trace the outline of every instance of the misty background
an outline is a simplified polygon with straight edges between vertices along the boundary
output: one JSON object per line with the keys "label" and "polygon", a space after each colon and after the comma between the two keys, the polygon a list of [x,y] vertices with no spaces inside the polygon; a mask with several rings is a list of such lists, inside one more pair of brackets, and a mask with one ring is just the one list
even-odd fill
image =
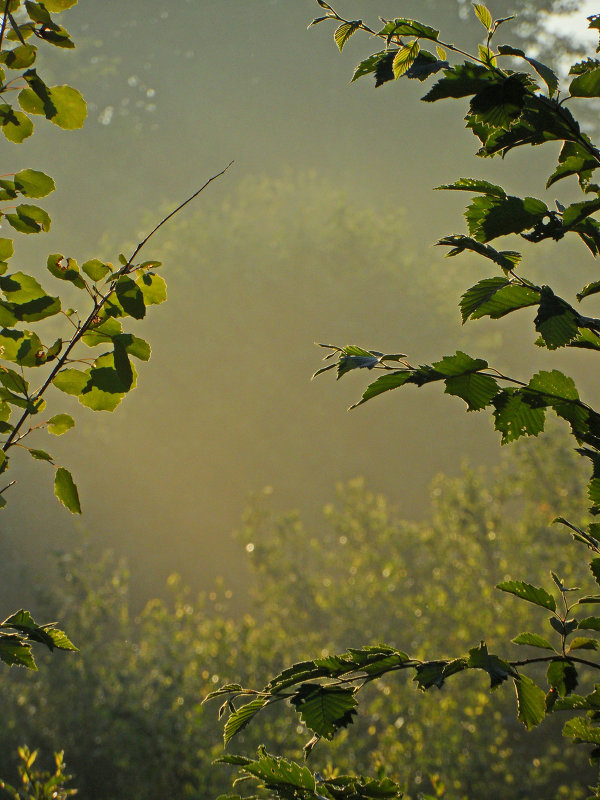
{"label": "misty background", "polygon": [[[509,192],[565,201],[575,194],[568,181],[546,193],[539,177],[546,175],[559,147],[511,153],[505,163],[475,161],[477,142],[445,104],[421,104],[426,85],[411,80],[387,85],[375,91],[369,78],[348,85],[355,63],[370,53],[372,42],[357,33],[340,56],[332,39],[333,27],[305,28],[320,9],[312,0],[171,0],[105,0],[102,4],[83,1],[64,17],[78,50],[50,55],[48,81],[75,85],[89,102],[89,117],[83,131],[70,134],[39,122],[39,133],[10,154],[15,167],[41,168],[56,178],[57,190],[45,204],[54,221],[51,233],[18,243],[15,266],[39,275],[47,288],[46,255],[58,251],[82,261],[95,257],[116,262],[119,251],[127,254],[164,215],[234,159],[231,169],[150,242],[143,255],[163,260],[170,300],[132,330],[150,342],[154,355],[139,371],[138,387],[114,413],[93,414],[59,392],[48,408],[74,413],[78,427],[52,445],[57,461],[72,470],[80,491],[84,517],[75,519],[54,500],[48,465],[13,459],[15,485],[2,518],[0,553],[23,570],[4,579],[0,594],[6,612],[25,604],[21,579],[44,569],[47,551],[87,538],[128,557],[140,600],[160,591],[167,576],[177,570],[193,588],[206,588],[218,574],[234,587],[245,580],[239,544],[232,537],[249,494],[270,486],[275,509],[299,508],[316,519],[338,482],[364,475],[368,486],[387,495],[408,519],[422,517],[428,509],[427,486],[436,473],[458,474],[463,457],[478,465],[498,459],[498,440],[488,416],[465,413],[461,400],[441,396],[438,386],[390,394],[349,414],[345,409],[360,396],[368,375],[350,375],[337,385],[329,375],[310,383],[322,355],[314,341],[403,352],[419,364],[462,349],[522,378],[551,363],[577,378],[585,401],[595,401],[587,354],[545,352],[535,347],[531,311],[505,322],[476,322],[460,328],[458,295],[491,270],[467,257],[448,260],[434,242],[445,234],[463,231],[466,195],[431,191],[435,186],[465,176],[497,179]],[[475,49],[484,31],[464,3],[340,1],[336,10],[349,18],[406,15],[437,25],[444,39]],[[578,242],[536,247],[536,261],[527,260],[529,245],[523,241],[524,274],[571,294],[596,276],[592,258]],[[505,26],[505,40],[518,44],[523,34],[544,45],[535,28]],[[583,30],[588,4],[574,3]],[[504,4],[490,2],[492,13],[507,14]],[[513,329],[529,331],[526,349]],[[579,270],[576,286],[568,279],[574,262]]]}

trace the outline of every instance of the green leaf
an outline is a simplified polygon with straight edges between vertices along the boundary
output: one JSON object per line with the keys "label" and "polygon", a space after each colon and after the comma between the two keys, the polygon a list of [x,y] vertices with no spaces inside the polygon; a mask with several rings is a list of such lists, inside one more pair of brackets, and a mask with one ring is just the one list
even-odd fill
{"label": "green leaf", "polygon": [[53,276],[59,279],[68,281],[80,289],[85,289],[86,285],[84,280],[79,273],[79,268],[75,259],[70,258],[66,258],[61,254],[50,254],[47,260],[47,268]]}
{"label": "green leaf", "polygon": [[512,643],[520,645],[525,645],[554,651],[554,647],[543,637],[534,633],[522,633],[512,639]]}
{"label": "green leaf", "polygon": [[41,341],[35,332],[13,330],[4,328],[0,330],[0,348],[2,348],[2,355],[3,359],[19,364],[21,366],[31,367],[38,366],[44,362],[44,352]]}
{"label": "green leaf", "polygon": [[556,611],[556,603],[554,597],[543,589],[521,581],[505,581],[497,584],[496,588],[508,593],[512,594],[522,599],[552,611]]}
{"label": "green leaf", "polygon": [[600,648],[600,643],[595,639],[590,638],[586,637],[576,637],[570,641],[567,653],[579,649],[596,650]]}
{"label": "green leaf", "polygon": [[446,184],[436,187],[436,190],[457,190],[473,192],[479,192],[486,195],[501,198],[507,198],[506,193],[502,187],[484,180],[468,178],[461,178],[451,184]]}
{"label": "green leaf", "polygon": [[33,65],[36,59],[37,53],[37,48],[29,44],[23,44],[8,50],[3,50],[0,54],[0,63],[3,63],[7,68],[16,70],[25,69]]}
{"label": "green leaf", "polygon": [[60,467],[56,472],[54,485],[55,493],[60,502],[72,513],[81,514],[81,509],[77,487],[73,481],[71,474],[66,468]]}
{"label": "green leaf", "polygon": [[584,630],[591,630],[600,631],[600,617],[595,617],[587,617],[583,619],[578,622],[578,628]]}
{"label": "green leaf", "polygon": [[144,272],[134,281],[141,291],[145,305],[160,304],[167,300],[167,292],[165,279],[151,272]]}
{"label": "green leaf", "polygon": [[486,644],[482,642],[479,647],[469,650],[469,657],[467,661],[468,668],[472,668],[481,669],[487,672],[490,678],[491,689],[495,689],[498,686],[510,676],[514,676],[514,671],[508,663],[495,655],[489,654]]}
{"label": "green leaf", "polygon": [[484,278],[468,290],[461,298],[460,307],[463,324],[469,319],[477,319],[487,316],[493,319],[498,319],[516,310],[539,304],[541,295],[536,290],[511,282],[504,278]]}
{"label": "green leaf", "polygon": [[564,301],[555,295],[549,287],[543,286],[539,302],[539,309],[534,321],[535,327],[540,334],[547,348],[552,350],[567,345],[577,337],[579,332],[579,314]]}
{"label": "green leaf", "polygon": [[17,635],[6,635],[0,634],[0,660],[12,667],[12,665],[25,667],[32,670],[38,670],[31,651],[30,644],[26,643],[23,638]]}
{"label": "green leaf", "polygon": [[53,457],[44,450],[29,448],[28,450],[30,454],[34,459],[39,460],[44,460],[52,463],[54,461]]}
{"label": "green leaf", "polygon": [[[355,69],[351,81],[352,83],[365,75],[374,73],[382,60],[386,61],[390,61],[390,51],[385,50],[373,54],[366,59],[360,62]],[[393,79],[393,72],[391,76]]]}
{"label": "green leaf", "polygon": [[78,0],[44,0],[43,4],[48,11],[52,13],[59,13],[72,7],[77,4]]}
{"label": "green leaf", "polygon": [[546,204],[542,201],[532,197],[521,198],[514,196],[508,196],[504,198],[487,195],[488,196],[474,198],[465,213],[470,235],[478,241],[484,243],[500,236],[512,233],[520,233],[535,227],[549,212]]}
{"label": "green leaf", "polygon": [[545,716],[546,710],[546,696],[544,691],[539,687],[526,675],[521,674],[513,679],[517,695],[518,713],[518,718],[525,726],[529,730],[533,727],[541,723]]}
{"label": "green leaf", "polygon": [[58,436],[62,435],[76,425],[74,420],[69,414],[59,414],[50,418],[47,423],[47,429],[49,433]]}
{"label": "green leaf", "polygon": [[71,395],[79,396],[88,383],[89,379],[89,371],[83,371],[71,368],[64,368],[53,378],[53,384],[60,390]]}
{"label": "green leaf", "polygon": [[308,728],[321,737],[331,740],[336,731],[351,724],[356,713],[357,702],[352,688],[343,688],[306,683],[301,685],[290,700],[300,714],[301,718]]}
{"label": "green leaf", "polygon": [[33,124],[27,115],[18,110],[14,110],[8,105],[4,104],[0,104],[0,124],[2,127],[2,132],[6,139],[14,143],[21,143],[33,133]]}
{"label": "green leaf", "polygon": [[94,282],[98,282],[107,276],[112,270],[111,265],[104,264],[104,263],[97,259],[92,259],[82,264],[81,270],[88,275]]}
{"label": "green leaf", "polygon": [[412,373],[408,370],[402,370],[400,371],[388,372],[369,385],[368,385],[359,401],[350,407],[351,409],[356,407],[382,393],[400,387],[409,381]]}
{"label": "green leaf", "polygon": [[23,195],[34,198],[40,198],[46,196],[55,190],[55,184],[53,179],[49,176],[42,172],[30,169],[23,169],[14,176],[14,182],[16,187]]}
{"label": "green leaf", "polygon": [[462,375],[488,368],[487,360],[479,359],[474,359],[461,351],[457,351],[454,356],[446,356],[441,360],[432,364],[436,372],[449,377]]}
{"label": "green leaf", "polygon": [[458,98],[476,94],[490,84],[494,79],[493,73],[485,67],[465,62],[467,63],[444,70],[444,78],[440,79],[422,99],[426,102],[434,102],[440,99],[453,98]]}
{"label": "green leaf", "polygon": [[4,262],[13,256],[14,252],[14,247],[12,239],[4,238],[0,238],[0,261]]}
{"label": "green leaf", "polygon": [[420,47],[418,40],[414,40],[411,44],[400,48],[396,52],[392,64],[393,73],[395,78],[398,79],[408,71],[415,61],[419,53]]}
{"label": "green leaf", "polygon": [[528,384],[528,388],[562,400],[579,400],[579,395],[573,379],[556,370],[550,371],[541,371],[532,377]]}
{"label": "green leaf", "polygon": [[549,664],[546,675],[548,683],[551,687],[555,688],[560,697],[564,697],[574,691],[577,686],[577,671],[571,663],[565,660],[556,660]]}
{"label": "green leaf", "polygon": [[527,395],[519,390],[503,389],[493,398],[495,429],[502,433],[501,442],[505,444],[514,441],[525,435],[531,435],[536,436],[544,430],[545,414],[545,409],[538,399]]}
{"label": "green leaf", "polygon": [[592,69],[574,78],[569,87],[569,92],[571,96],[585,98],[596,97],[600,96],[600,69]]}
{"label": "green leaf", "polygon": [[45,632],[52,641],[54,648],[62,650],[78,652],[78,648],[73,644],[64,631],[53,627],[45,627]]}
{"label": "green leaf", "polygon": [[122,276],[117,282],[116,287],[116,294],[119,302],[126,314],[131,316],[136,319],[142,319],[146,313],[146,308],[142,291],[136,283],[130,278],[126,276]]}
{"label": "green leaf", "polygon": [[122,353],[115,359],[115,353],[108,353],[97,358],[88,373],[89,379],[79,395],[79,403],[95,411],[113,411],[125,396],[128,391],[135,387],[137,373],[129,361],[128,368],[123,364]]}
{"label": "green leaf", "polygon": [[32,234],[49,231],[51,226],[51,220],[47,212],[37,206],[29,204],[21,204],[16,207],[15,213],[6,213],[4,216],[11,226],[21,233]]}
{"label": "green leaf", "polygon": [[70,86],[62,86],[46,87],[47,91],[44,99],[31,88],[24,88],[17,97],[22,108],[26,113],[43,115],[54,124],[64,129],[71,130],[81,128],[87,115],[87,106],[81,94]]}
{"label": "green leaf", "polygon": [[258,697],[241,707],[234,713],[230,715],[224,728],[224,742],[226,746],[233,736],[234,736],[247,726],[253,717],[267,704],[267,697]]}
{"label": "green leaf", "polygon": [[27,381],[18,373],[11,369],[2,366],[0,369],[0,383],[8,389],[14,392],[27,396],[29,385]]}
{"label": "green leaf", "polygon": [[481,4],[474,3],[473,5],[474,11],[477,17],[485,28],[490,31],[492,27],[493,19],[490,11],[485,5]]}
{"label": "green leaf", "polygon": [[595,281],[587,284],[576,296],[578,301],[580,301],[586,297],[600,292],[600,281]]}
{"label": "green leaf", "polygon": [[552,97],[558,89],[558,77],[551,68],[535,59],[528,57],[522,50],[506,45],[502,45],[497,48],[500,55],[510,55],[522,58],[532,66],[544,81],[548,88],[549,96]]}
{"label": "green leaf", "polygon": [[452,377],[447,379],[445,393],[461,397],[468,404],[468,411],[478,411],[488,406],[500,390],[500,386],[493,377],[479,374],[466,374],[460,376]]}
{"label": "green leaf", "polygon": [[573,739],[576,743],[588,743],[600,745],[600,728],[593,726],[591,722],[581,717],[575,717],[564,724],[563,731],[563,736]]}
{"label": "green leaf", "polygon": [[379,36],[393,37],[414,36],[431,40],[436,41],[439,35],[439,31],[418,21],[406,18],[398,18],[387,23],[377,34]]}
{"label": "green leaf", "polygon": [[362,21],[354,21],[352,22],[345,22],[338,27],[334,33],[334,39],[340,51],[341,52],[349,39],[358,29]]}

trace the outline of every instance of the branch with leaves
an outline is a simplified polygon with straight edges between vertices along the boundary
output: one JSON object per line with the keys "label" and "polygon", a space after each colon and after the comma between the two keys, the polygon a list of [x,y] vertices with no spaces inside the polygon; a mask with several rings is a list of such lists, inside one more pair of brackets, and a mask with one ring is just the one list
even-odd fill
{"label": "branch with leaves", "polygon": [[[461,178],[438,189],[469,192],[474,196],[465,212],[468,233],[447,235],[437,243],[450,248],[449,257],[470,251],[501,273],[483,278],[464,292],[459,305],[463,323],[485,317],[496,320],[525,308],[534,308],[535,345],[554,351],[564,347],[600,351],[600,319],[582,314],[577,304],[600,292],[600,280],[575,289],[575,304],[522,274],[520,251],[494,248],[489,242],[513,234],[534,245],[547,240],[558,241],[574,233],[594,258],[600,254],[600,184],[593,181],[600,164],[600,151],[567,107],[571,100],[600,98],[600,60],[593,57],[572,65],[567,90],[562,92],[555,71],[510,44],[495,44],[511,17],[496,19],[483,4],[474,4],[474,13],[486,31],[475,54],[442,40],[438,30],[422,22],[405,18],[382,19],[379,29],[343,17],[324,0],[315,0],[325,13],[311,23],[335,22],[334,40],[340,51],[359,30],[382,41],[384,47],[364,58],[354,70],[352,81],[371,74],[377,88],[400,78],[436,81],[422,99],[428,103],[446,99],[467,100],[466,127],[479,139],[478,157],[506,156],[514,148],[559,142],[558,162],[545,183],[546,189],[574,176],[583,199],[550,207],[541,199],[508,194],[501,186],[479,178]],[[548,714],[569,712],[563,731],[566,738],[592,746],[592,758],[600,761],[600,682],[595,684],[600,663],[594,655],[600,648],[600,617],[588,613],[600,604],[600,594],[572,597],[578,591],[551,573],[558,596],[522,580],[503,580],[496,588],[549,612],[549,632],[520,632],[511,643],[528,648],[529,656],[513,659],[490,653],[484,641],[459,657],[419,660],[387,645],[370,646],[295,664],[270,680],[261,691],[234,684],[225,685],[207,697],[226,696],[218,714],[225,717],[224,739],[226,744],[266,708],[287,701],[313,735],[304,748],[307,757],[321,739],[330,740],[355,720],[360,690],[388,673],[409,671],[420,690],[441,689],[452,676],[472,669],[487,672],[492,690],[510,681],[516,693],[518,719],[529,729],[540,724]],[[378,371],[381,375],[367,386],[354,408],[390,390],[410,385],[443,384],[445,393],[463,398],[469,411],[491,410],[502,444],[543,432],[547,410],[568,423],[579,454],[592,462],[592,476],[587,488],[593,516],[600,513],[600,413],[582,400],[574,380],[556,369],[538,371],[526,380],[514,377],[480,359],[459,351],[426,365],[413,365],[406,355],[350,346],[325,345],[329,362],[314,375],[335,369],[338,379],[353,370]],[[230,755],[221,760],[239,767],[243,777],[283,798],[323,796],[346,800],[361,797],[367,778],[349,778],[332,787],[297,766],[260,752],[257,760]],[[556,520],[593,555],[589,568],[600,585],[600,522],[580,527],[559,516]],[[398,786],[374,787],[372,797],[400,797]],[[600,31],[600,15],[589,17],[589,27]],[[545,687],[540,684],[540,668],[546,668]],[[574,693],[580,684],[589,684],[581,694]],[[595,788],[593,798],[600,798],[600,788]]]}
{"label": "branch with leaves", "polygon": [[[80,404],[94,411],[113,411],[136,384],[137,372],[132,360],[149,361],[151,346],[143,339],[123,329],[122,319],[143,320],[149,307],[163,303],[167,298],[165,281],[157,272],[162,263],[137,258],[157,231],[228,169],[224,168],[161,220],[135,248],[129,258],[119,253],[119,265],[94,257],[79,266],[75,259],[57,252],[47,256],[46,271],[66,289],[63,297],[46,291],[35,276],[19,271],[9,272],[9,262],[14,254],[14,240],[0,237],[0,437],[0,475],[6,474],[12,454],[23,450],[36,460],[45,461],[54,468],[54,492],[61,503],[72,513],[82,513],[79,492],[69,469],[56,464],[52,455],[37,445],[40,432],[60,437],[76,424],[72,415],[64,412],[43,418],[51,387],[76,398]],[[0,129],[9,143],[20,144],[34,133],[33,117],[40,115],[63,130],[81,129],[87,112],[85,100],[73,86],[48,86],[36,68],[38,46],[33,41],[71,50],[75,46],[67,30],[51,16],[75,6],[78,0],[46,0],[42,3],[25,0],[0,0]],[[19,234],[35,234],[50,231],[51,219],[43,207],[17,201],[44,198],[55,189],[54,179],[38,169],[25,169],[0,177],[0,216]],[[24,610],[2,622],[0,638],[0,661],[35,668],[30,643],[39,641],[52,649],[75,649],[64,634],[50,626],[37,626]],[[4,508],[13,479],[0,488],[0,508]],[[76,289],[83,300],[78,308],[68,307]],[[45,323],[52,318],[63,323],[63,328]],[[39,323],[45,324],[36,330],[30,328]]]}

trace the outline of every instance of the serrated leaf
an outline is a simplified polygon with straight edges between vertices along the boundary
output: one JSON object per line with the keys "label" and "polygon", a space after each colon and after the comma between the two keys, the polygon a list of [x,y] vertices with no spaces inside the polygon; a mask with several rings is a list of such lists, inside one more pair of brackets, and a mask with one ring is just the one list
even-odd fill
{"label": "serrated leaf", "polygon": [[586,285],[576,296],[578,301],[580,301],[586,297],[600,292],[600,281],[595,281]]}
{"label": "serrated leaf", "polygon": [[522,599],[544,608],[554,611],[556,610],[556,602],[553,596],[543,589],[521,581],[504,581],[495,586],[502,591],[512,594]]}
{"label": "serrated leaf", "polygon": [[62,467],[57,469],[54,483],[55,493],[60,502],[72,513],[81,514],[81,509],[77,487],[74,482],[71,473],[65,468]]}
{"label": "serrated leaf", "polygon": [[554,651],[554,647],[543,637],[534,633],[522,633],[512,639],[512,643],[519,645],[525,645]]}
{"label": "serrated leaf", "polygon": [[600,96],[600,69],[596,68],[585,72],[574,78],[569,87],[569,92],[572,97],[590,98]]}
{"label": "serrated leaf", "polygon": [[302,684],[290,700],[297,710],[306,726],[316,734],[331,741],[336,731],[351,724],[356,713],[357,702],[352,688],[342,688],[312,684]]}
{"label": "serrated leaf", "polygon": [[402,47],[398,49],[393,58],[392,67],[395,79],[398,79],[408,71],[415,61],[419,53],[420,49],[419,41],[416,38],[411,44]]}
{"label": "serrated leaf", "polygon": [[38,670],[32,654],[30,645],[17,635],[6,635],[0,634],[0,660],[10,666],[14,665],[24,667],[33,670]]}
{"label": "serrated leaf", "polygon": [[73,644],[65,632],[52,626],[53,627],[45,627],[45,633],[52,641],[54,648],[62,650],[78,652],[78,648]]}
{"label": "serrated leaf", "polygon": [[465,213],[470,235],[479,242],[486,243],[497,237],[513,233],[519,233],[533,228],[549,213],[548,208],[544,202],[536,198],[528,197],[522,198],[514,196],[500,197],[487,195],[482,197],[475,197],[467,209]]}
{"label": "serrated leaf", "polygon": [[497,656],[489,653],[486,645],[483,641],[480,646],[469,650],[469,657],[467,661],[468,668],[481,669],[487,672],[490,678],[490,685],[492,689],[496,688],[510,676],[515,674],[513,669],[508,663]]}
{"label": "serrated leaf", "polygon": [[562,400],[579,400],[579,395],[573,379],[556,370],[549,371],[541,371],[532,377],[528,384],[528,388]]}
{"label": "serrated leaf", "polygon": [[558,77],[551,68],[541,62],[529,57],[521,50],[508,45],[502,45],[497,48],[500,55],[510,55],[522,58],[534,68],[547,85],[550,98],[554,95],[558,88]]}
{"label": "serrated leaf", "polygon": [[353,21],[351,22],[345,22],[336,29],[334,33],[334,39],[340,51],[341,52],[349,39],[358,29],[362,21]]}
{"label": "serrated leaf", "polygon": [[567,345],[577,337],[579,332],[579,314],[564,301],[559,298],[547,287],[542,287],[542,291],[539,301],[539,309],[534,321],[535,328],[541,335],[546,347],[552,350]]}
{"label": "serrated leaf", "polygon": [[493,19],[490,11],[485,5],[481,4],[474,3],[473,5],[474,11],[477,17],[482,24],[488,31],[491,30]]}
{"label": "serrated leaf", "polygon": [[224,728],[224,742],[226,746],[233,736],[234,736],[247,726],[253,717],[267,704],[267,697],[258,697],[238,709],[235,713],[231,714]]}
{"label": "serrated leaf", "polygon": [[593,726],[590,721],[581,717],[575,717],[564,724],[563,731],[563,736],[573,739],[576,742],[582,742],[600,745],[600,728]]}
{"label": "serrated leaf", "polygon": [[413,36],[436,41],[439,35],[439,31],[418,21],[406,18],[398,18],[388,23],[376,34],[381,37],[384,36],[388,37],[388,41],[392,37]]}
{"label": "serrated leaf", "polygon": [[598,640],[586,637],[574,637],[569,643],[568,652],[580,649],[591,650],[595,650],[599,649],[600,645]]}
{"label": "serrated leaf", "polygon": [[528,676],[521,674],[513,679],[517,695],[518,713],[518,718],[525,726],[529,730],[533,727],[541,723],[545,716],[546,712],[546,697],[545,692],[532,681]]}
{"label": "serrated leaf", "polygon": [[505,444],[518,439],[523,436],[530,435],[536,436],[544,430],[545,416],[545,409],[536,399],[517,390],[505,390],[500,391],[492,400],[495,407],[494,416],[495,429],[502,433],[501,443]]}
{"label": "serrated leaf", "polygon": [[487,360],[479,359],[474,359],[461,351],[457,351],[455,355],[451,356],[446,356],[439,361],[432,364],[433,369],[441,374],[449,377],[462,375],[488,368]]}
{"label": "serrated leaf", "polygon": [[402,370],[387,373],[379,378],[375,381],[367,386],[360,400],[350,407],[354,408],[384,392],[400,387],[409,381],[412,373],[408,370]]}
{"label": "serrated leaf", "polygon": [[58,436],[62,435],[76,425],[74,420],[69,414],[58,414],[49,419],[47,423],[47,429],[49,433]]}
{"label": "serrated leaf", "polygon": [[445,393],[460,397],[468,404],[468,411],[478,411],[488,406],[500,390],[500,386],[493,377],[479,374],[467,374],[450,378],[445,381],[446,386]]}
{"label": "serrated leaf", "polygon": [[583,619],[578,622],[578,629],[585,630],[591,630],[600,631],[600,617],[595,617],[591,616]]}
{"label": "serrated leaf", "polygon": [[459,190],[473,192],[477,192],[494,197],[505,198],[507,197],[506,193],[502,187],[484,180],[469,178],[461,178],[450,184],[446,184],[436,187],[437,190]]}

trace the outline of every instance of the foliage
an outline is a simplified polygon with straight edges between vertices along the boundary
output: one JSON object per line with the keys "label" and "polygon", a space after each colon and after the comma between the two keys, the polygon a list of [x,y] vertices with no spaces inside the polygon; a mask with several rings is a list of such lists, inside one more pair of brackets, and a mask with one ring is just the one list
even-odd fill
{"label": "foliage", "polygon": [[[122,328],[123,318],[144,319],[148,307],[166,301],[166,283],[155,271],[162,265],[157,260],[138,260],[138,255],[155,232],[214,179],[210,179],[200,190],[164,218],[133,250],[130,258],[120,253],[118,267],[102,259],[92,258],[79,265],[75,259],[56,252],[48,256],[46,270],[64,287],[63,297],[45,292],[37,278],[19,270],[9,273],[9,261],[15,253],[13,239],[0,238],[0,434],[5,436],[0,449],[0,474],[7,472],[14,447],[26,452],[34,459],[44,461],[54,468],[54,494],[71,513],[81,514],[79,492],[69,470],[56,464],[52,455],[33,443],[40,431],[60,437],[76,424],[71,414],[61,413],[43,419],[47,394],[51,387],[75,397],[84,406],[95,411],[113,411],[136,383],[137,372],[131,358],[146,362],[150,356],[149,343]],[[4,0],[0,25],[0,79],[3,101],[0,105],[0,126],[7,141],[20,144],[34,132],[33,116],[42,116],[62,129],[81,129],[86,116],[86,104],[77,90],[67,85],[48,86],[37,70],[38,45],[32,41],[70,50],[75,46],[67,30],[52,17],[76,5],[77,0],[47,0],[43,3],[18,0]],[[21,235],[48,232],[52,222],[46,211],[37,205],[13,201],[43,198],[55,190],[54,179],[37,169],[23,169],[0,179],[0,201],[11,203],[0,208],[0,217]],[[42,642],[51,649],[75,650],[66,636],[51,625],[37,626],[27,611],[21,611],[1,623],[0,660],[35,669],[30,642]],[[82,293],[82,309],[68,308],[66,301],[76,294],[75,289]],[[0,489],[0,509],[6,505],[5,491],[15,484],[13,480]],[[61,320],[61,326],[45,323],[54,317]],[[11,92],[18,92],[15,102],[7,102]],[[75,348],[81,344],[91,349],[91,354]]]}
{"label": "foliage", "polygon": [[[64,747],[82,795],[97,800],[112,798],[209,797],[227,791],[227,774],[209,765],[221,755],[222,741],[213,719],[220,700],[201,706],[201,699],[221,683],[248,683],[261,675],[276,674],[287,664],[384,641],[424,658],[431,649],[445,656],[487,636],[490,650],[515,631],[535,629],[537,608],[493,591],[493,584],[508,578],[516,560],[534,585],[542,582],[552,566],[571,580],[573,568],[563,551],[561,530],[546,533],[552,505],[559,496],[567,514],[579,524],[583,522],[582,466],[570,452],[566,437],[522,442],[507,452],[495,470],[468,470],[452,480],[440,476],[431,487],[431,511],[423,521],[410,521],[383,496],[368,491],[359,479],[341,486],[319,520],[292,512],[280,515],[270,511],[271,494],[258,495],[249,505],[237,538],[251,570],[251,596],[243,588],[221,584],[196,599],[178,579],[170,579],[167,598],[150,601],[141,611],[130,597],[127,569],[90,551],[60,557],[57,573],[47,567],[39,578],[40,594],[35,603],[62,620],[75,637],[87,643],[77,658],[58,661],[47,656],[40,672],[21,671],[1,689],[0,774],[7,777],[16,769],[11,756],[22,739],[45,754]],[[512,698],[503,688],[489,696],[482,681],[457,677],[457,684],[415,700],[415,684],[396,682],[392,675],[366,688],[354,725],[338,734],[328,749],[314,748],[309,769],[328,777],[376,769],[377,779],[389,778],[411,797],[445,784],[456,797],[497,796],[518,797],[518,787],[529,784],[539,796],[581,800],[592,777],[583,750],[555,745],[556,723],[528,732],[511,716]],[[281,741],[285,760],[297,758],[308,737],[304,723],[291,730],[283,706],[235,736],[251,752],[264,740],[269,752]],[[565,751],[578,770],[572,775],[562,762]]]}
{"label": "foliage", "polygon": [[[351,80],[370,75],[378,86],[400,78],[436,81],[423,98],[424,102],[468,98],[466,125],[479,140],[478,157],[493,157],[523,146],[560,142],[558,162],[546,182],[546,188],[575,175],[582,199],[550,207],[540,198],[509,195],[501,186],[478,178],[464,178],[437,188],[475,194],[465,213],[468,233],[446,236],[437,244],[450,247],[449,257],[471,250],[490,262],[501,275],[482,278],[462,295],[460,306],[463,322],[487,316],[495,320],[527,307],[535,308],[536,344],[551,351],[566,347],[600,350],[600,320],[586,315],[547,285],[534,282],[520,274],[521,253],[493,248],[490,242],[512,233],[533,244],[576,236],[595,258],[600,254],[600,186],[592,181],[600,164],[600,152],[565,104],[600,97],[599,62],[593,58],[573,64],[564,97],[554,70],[511,45],[494,43],[510,18],[495,19],[481,3],[473,8],[486,33],[475,55],[442,40],[438,29],[408,18],[383,20],[383,27],[373,29],[360,20],[345,20],[324,0],[316,0],[323,12],[312,24],[335,21],[334,39],[340,51],[359,30],[381,39],[384,47],[360,62]],[[505,684],[515,688],[517,718],[528,731],[556,712],[568,712],[563,734],[570,741],[592,745],[591,759],[600,760],[599,707],[600,684],[592,685],[599,663],[594,657],[600,620],[593,612],[600,600],[600,530],[599,523],[577,524],[562,517],[555,519],[594,555],[589,565],[597,590],[582,592],[566,574],[553,570],[551,588],[507,575],[496,588],[542,610],[549,620],[541,634],[528,629],[511,640],[514,644],[536,649],[516,658],[497,655],[485,641],[452,655],[423,656],[382,644],[354,647],[297,663],[276,674],[261,690],[227,685],[208,695],[225,698],[225,744],[267,708],[286,700],[312,735],[304,747],[307,757],[321,739],[331,739],[356,721],[360,692],[390,673],[406,672],[422,691],[438,688],[473,670],[486,675],[492,691]],[[384,373],[367,387],[357,406],[387,391],[409,385],[444,384],[445,393],[463,398],[469,412],[490,409],[503,444],[544,431],[547,410],[568,423],[580,455],[592,463],[593,471],[587,489],[591,515],[600,514],[600,414],[581,399],[574,381],[556,369],[538,371],[525,381],[490,367],[487,360],[458,351],[429,364],[414,365],[406,355],[351,346],[323,345],[336,360],[315,374],[335,368],[338,379],[352,370],[378,370]],[[228,756],[249,777],[283,797],[311,796],[305,775],[286,765],[284,780],[264,784],[263,752],[257,761]],[[575,292],[578,303],[600,291],[600,282],[589,283]],[[336,798],[356,797],[356,785],[351,783],[335,787]],[[589,17],[591,29],[600,29],[600,16]],[[545,679],[537,673],[541,664],[546,668]]]}
{"label": "foliage", "polygon": [[21,789],[15,788],[0,780],[0,789],[4,790],[6,794],[15,800],[63,800],[77,793],[76,789],[66,788],[66,784],[71,780],[71,776],[65,773],[65,766],[62,752],[55,754],[55,769],[53,773],[39,770],[33,767],[37,757],[37,751],[32,752],[24,746],[17,749],[21,763],[18,770],[22,785]]}

